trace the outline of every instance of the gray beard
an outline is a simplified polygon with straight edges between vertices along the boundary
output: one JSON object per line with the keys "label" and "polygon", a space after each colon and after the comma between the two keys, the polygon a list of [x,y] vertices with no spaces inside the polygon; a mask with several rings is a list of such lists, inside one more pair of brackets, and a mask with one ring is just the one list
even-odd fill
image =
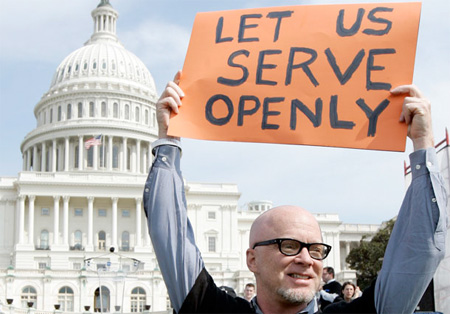
{"label": "gray beard", "polygon": [[299,291],[295,289],[290,289],[281,288],[277,289],[277,291],[278,296],[279,295],[288,302],[292,304],[307,304],[311,302],[315,296],[315,291],[310,290],[308,291]]}

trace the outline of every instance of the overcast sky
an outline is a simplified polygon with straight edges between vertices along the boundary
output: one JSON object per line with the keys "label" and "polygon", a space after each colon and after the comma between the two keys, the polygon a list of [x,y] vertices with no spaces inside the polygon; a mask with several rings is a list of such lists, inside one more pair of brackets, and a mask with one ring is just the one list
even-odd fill
{"label": "overcast sky", "polygon": [[[412,148],[409,142],[404,153],[385,152],[286,145],[216,142],[183,139],[183,174],[188,181],[236,183],[242,193],[240,207],[253,200],[272,200],[274,205],[295,204],[317,213],[338,213],[344,223],[380,223],[396,215],[405,191],[403,164]],[[61,61],[69,54],[83,45],[92,36],[93,22],[90,14],[100,1],[96,0],[0,0],[0,176],[16,176],[22,165],[20,145],[25,135],[36,127],[33,108],[48,89],[54,72]],[[177,70],[182,68],[196,12],[301,4],[356,3],[375,1],[338,1],[194,0],[111,0],[111,4],[119,13],[117,30],[120,41],[143,61],[153,75],[159,94]],[[427,0],[423,2],[414,76],[414,82],[432,102],[435,138],[437,142],[445,137],[445,128],[450,126],[450,106],[449,102],[450,80],[450,0]]]}

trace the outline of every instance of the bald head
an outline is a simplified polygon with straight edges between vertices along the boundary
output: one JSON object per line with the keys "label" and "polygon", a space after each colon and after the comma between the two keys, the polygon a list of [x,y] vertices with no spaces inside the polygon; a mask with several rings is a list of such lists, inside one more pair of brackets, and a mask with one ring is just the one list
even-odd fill
{"label": "bald head", "polygon": [[321,241],[321,233],[319,225],[314,216],[309,212],[301,207],[285,205],[270,209],[256,218],[252,225],[250,232],[249,247],[252,248],[254,243],[274,238],[291,237],[298,232],[298,228],[300,228],[306,233],[315,238],[319,237],[316,241]]}

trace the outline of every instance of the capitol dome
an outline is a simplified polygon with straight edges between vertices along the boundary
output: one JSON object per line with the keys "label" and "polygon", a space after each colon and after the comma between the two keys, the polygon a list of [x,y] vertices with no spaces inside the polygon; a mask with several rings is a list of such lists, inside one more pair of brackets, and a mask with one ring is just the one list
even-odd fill
{"label": "capitol dome", "polygon": [[66,57],[57,68],[52,81],[49,92],[50,94],[62,87],[65,88],[72,84],[86,84],[90,82],[98,82],[112,84],[116,83],[118,84],[126,82],[134,86],[138,89],[143,89],[145,93],[152,96],[156,96],[156,91],[154,81],[152,76],[142,61],[131,52],[125,49],[118,39],[116,33],[116,21],[118,14],[107,1],[102,1],[96,9],[91,13],[94,20],[94,33],[84,46],[73,52]]}
{"label": "capitol dome", "polygon": [[[157,138],[156,109],[157,93],[152,75],[141,60],[121,44],[116,34],[116,21],[119,13],[110,5],[109,0],[101,0],[100,4],[91,13],[94,23],[94,32],[84,46],[69,54],[57,67],[49,88],[35,106],[34,111],[38,126],[26,136],[21,146],[23,157],[23,171],[59,172],[64,171],[99,171],[119,172],[131,174],[145,174],[151,161],[151,143]],[[97,139],[93,145],[89,145],[91,139]]]}

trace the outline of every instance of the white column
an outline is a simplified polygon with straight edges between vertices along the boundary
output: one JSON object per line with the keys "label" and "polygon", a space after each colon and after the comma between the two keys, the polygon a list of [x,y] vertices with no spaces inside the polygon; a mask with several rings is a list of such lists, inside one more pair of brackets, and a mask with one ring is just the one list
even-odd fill
{"label": "white column", "polygon": [[83,170],[83,166],[84,162],[83,157],[84,153],[83,155],[84,149],[83,136],[80,135],[78,139],[79,142],[78,147],[78,159],[79,163],[78,166],[78,170]]}
{"label": "white column", "polygon": [[[333,237],[333,241],[331,245],[336,248],[336,249],[332,255],[333,259],[334,268],[336,273],[337,273],[341,272],[340,253],[340,247],[339,236],[339,232],[334,232],[332,233]],[[331,252],[333,253],[333,249]]]}
{"label": "white column", "polygon": [[35,196],[33,195],[31,195],[27,198],[29,198],[29,206],[28,225],[28,242],[29,244],[34,246],[34,221],[35,201]]}
{"label": "white column", "polygon": [[139,198],[134,199],[136,200],[136,246],[140,247],[141,245],[142,247],[142,235],[141,224],[142,226],[141,217],[141,204],[142,200],[143,199]]}
{"label": "white column", "polygon": [[46,146],[45,142],[42,142],[41,155],[41,171],[45,172],[46,170],[47,172],[46,165],[46,154],[47,154],[46,150]]}
{"label": "white column", "polygon": [[112,200],[112,233],[111,246],[115,248],[118,248],[117,245],[118,244],[117,239],[117,211],[118,199],[117,197],[113,197]]}
{"label": "white column", "polygon": [[27,150],[27,162],[26,171],[29,171],[31,166],[31,148]]}
{"label": "white column", "polygon": [[93,251],[93,209],[94,197],[90,197],[87,197],[88,201],[88,242],[86,247],[86,251]]}
{"label": "white column", "polygon": [[[350,242],[348,241],[346,241],[345,246],[345,256],[346,258],[349,255],[350,251]],[[343,269],[346,270],[348,269],[347,264],[345,261],[345,259],[344,257],[344,262]]]}
{"label": "white column", "polygon": [[63,245],[68,246],[69,244],[69,236],[68,238],[69,230],[69,203],[70,197],[68,196],[64,196],[63,199]]}
{"label": "white column", "polygon": [[56,153],[56,139],[53,140],[52,149],[52,172],[56,172],[56,158],[57,160]]}
{"label": "white column", "polygon": [[24,231],[25,233],[24,226],[24,222],[25,216],[24,218],[25,210],[25,200],[26,196],[24,195],[20,195],[18,196],[19,206],[19,220],[18,218],[19,224],[19,243],[17,244],[23,244],[24,242]]}
{"label": "white column", "polygon": [[65,139],[64,162],[64,169],[65,171],[69,171],[69,152],[70,154],[69,149],[70,151],[69,144],[69,139],[67,136]]}
{"label": "white column", "polygon": [[141,150],[140,148],[141,144],[141,140],[137,139],[139,140],[136,140],[136,173],[141,173]]}
{"label": "white column", "polygon": [[38,156],[37,151],[37,145],[35,145],[33,146],[33,150],[32,163],[33,171],[37,171],[38,170],[37,161],[38,161],[37,154]]}
{"label": "white column", "polygon": [[55,245],[55,246],[59,244],[59,206],[60,196],[55,196],[53,197],[54,199],[54,228],[53,226],[54,236],[53,245]]}
{"label": "white column", "polygon": [[108,171],[112,171],[113,152],[113,136],[108,136],[108,152],[107,167]]}

